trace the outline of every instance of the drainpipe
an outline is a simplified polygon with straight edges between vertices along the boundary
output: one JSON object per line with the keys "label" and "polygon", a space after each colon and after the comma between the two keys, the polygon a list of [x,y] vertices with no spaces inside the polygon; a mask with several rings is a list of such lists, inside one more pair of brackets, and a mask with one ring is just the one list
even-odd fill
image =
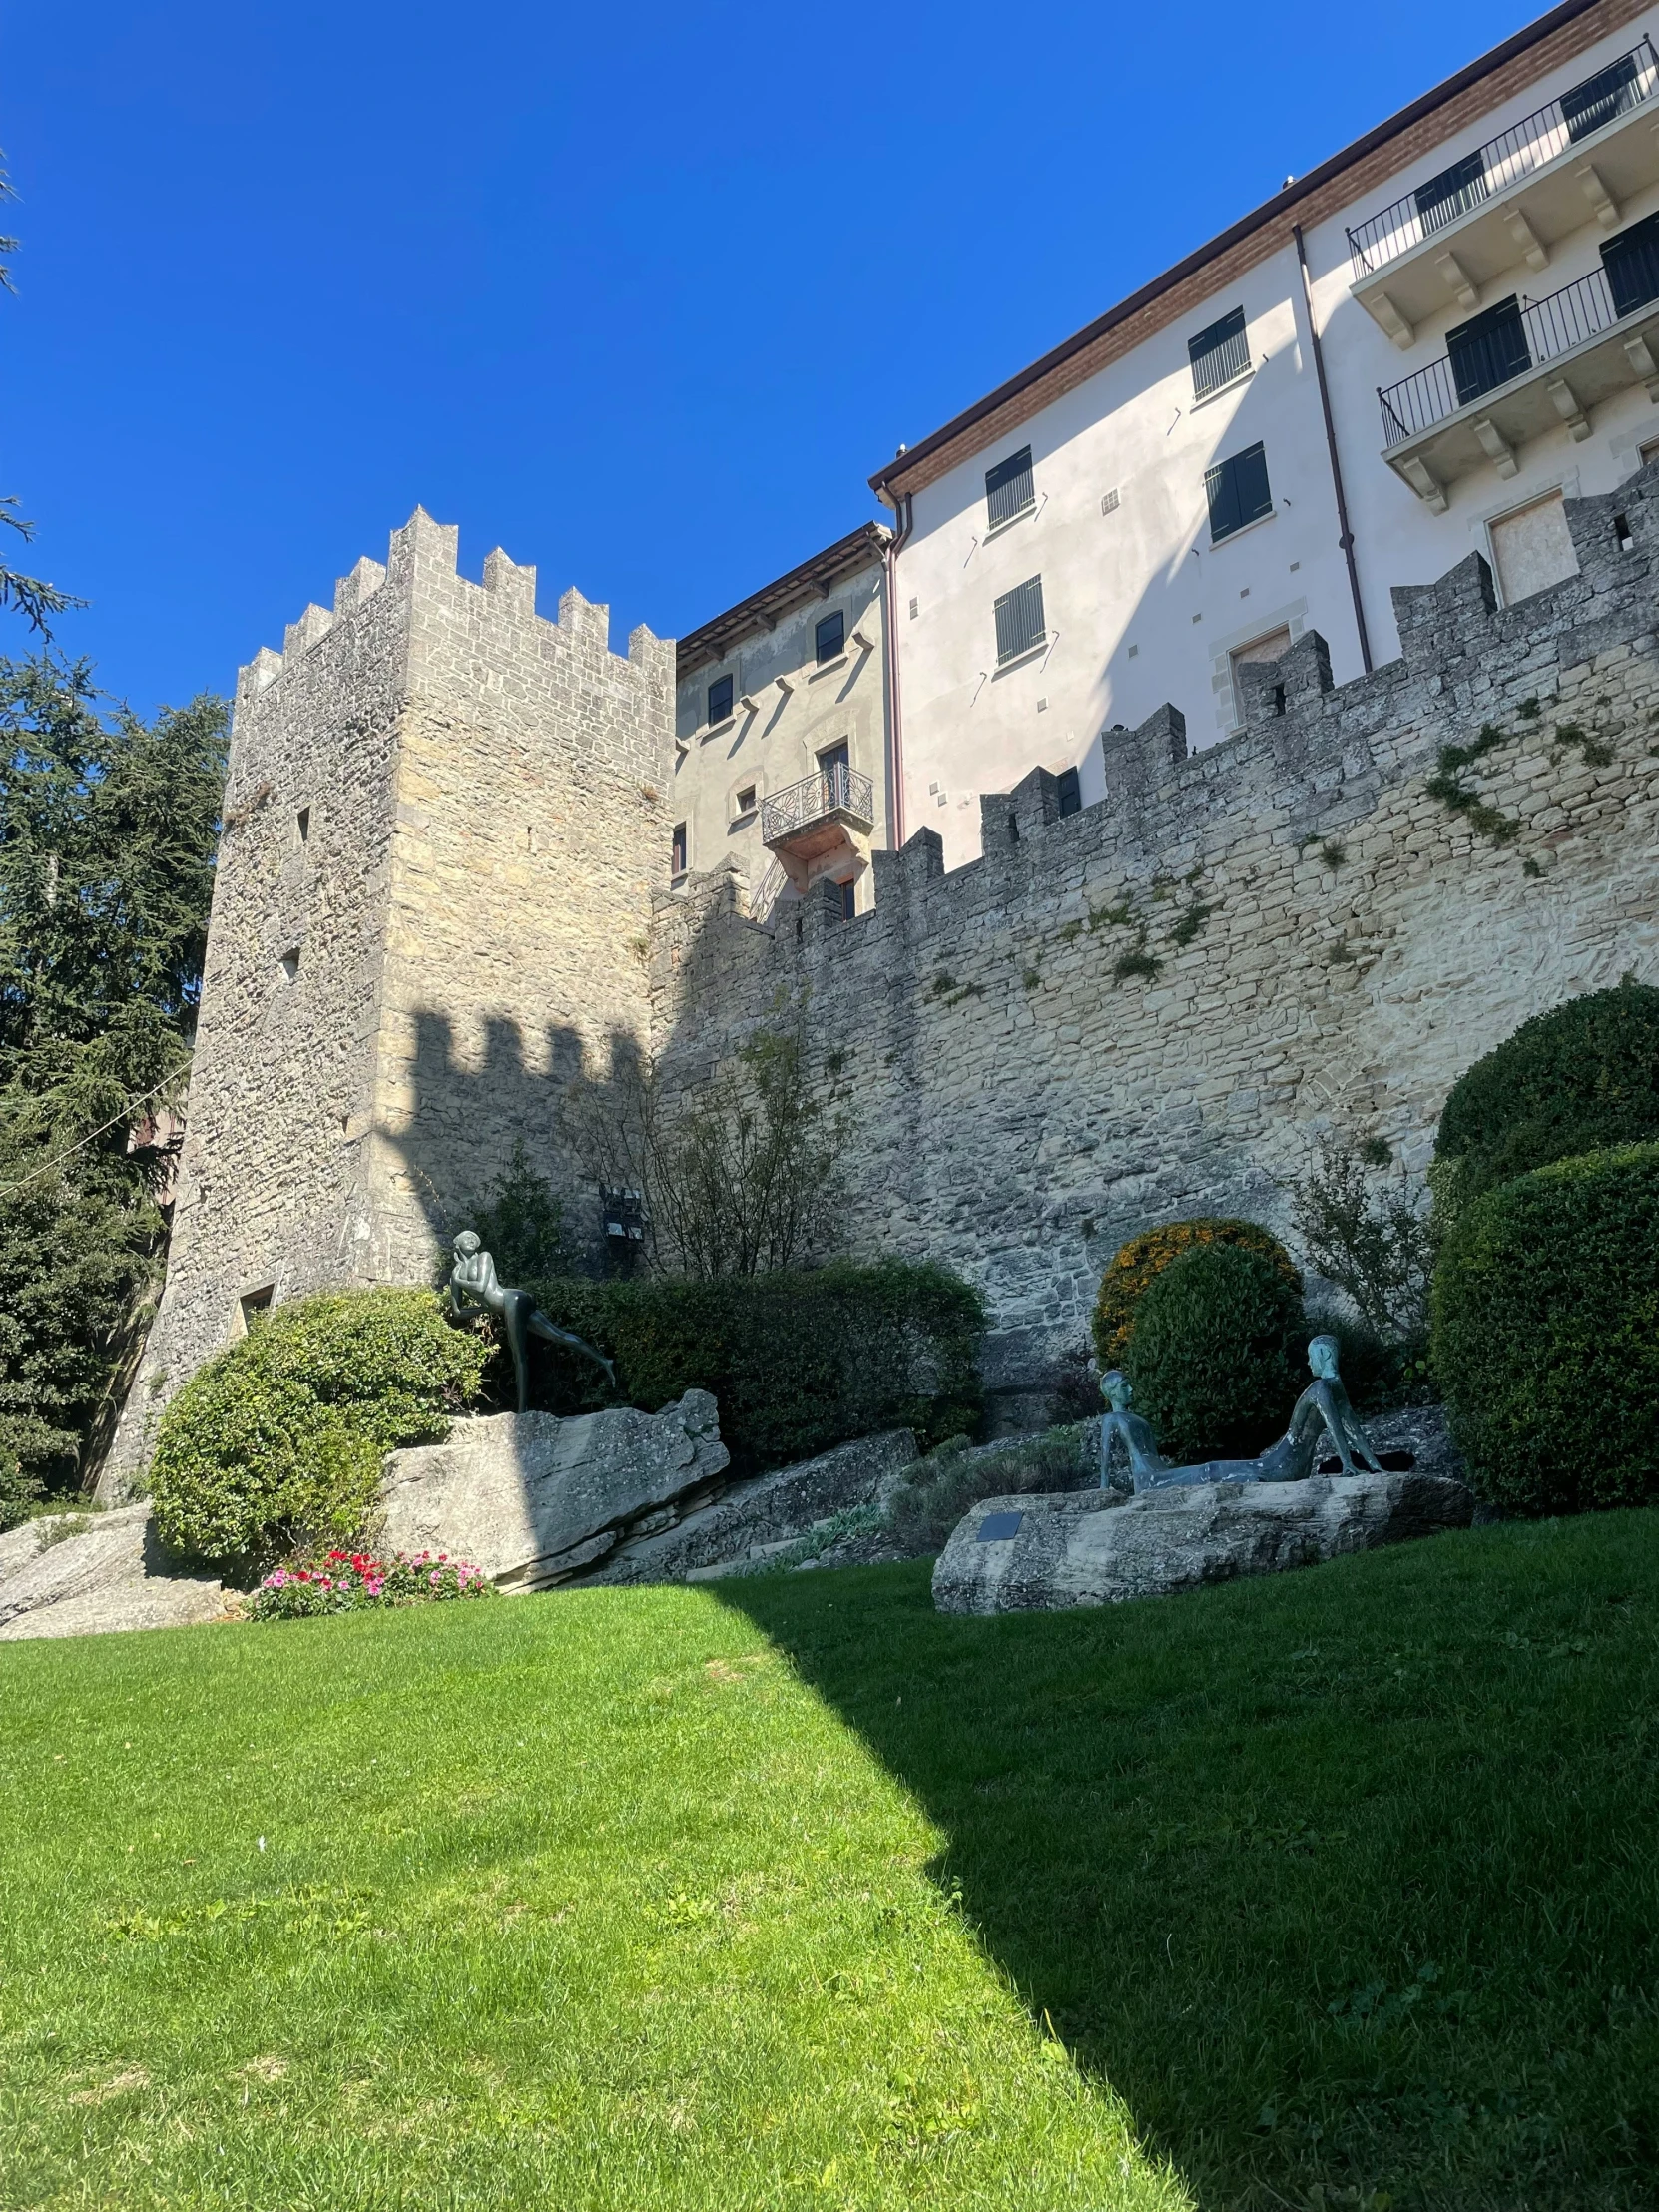
{"label": "drainpipe", "polygon": [[1349,518],[1328,385],[1302,229],[1299,223],[1292,226],[1299,264],[1312,349],[1322,407],[1326,439],[1340,527],[1339,545],[1345,556],[1364,671],[1372,674],[1373,665],[1355,554],[1355,541]]}
{"label": "drainpipe", "polygon": [[889,728],[889,837],[892,850],[899,850],[904,840],[904,821],[900,697],[897,637],[898,631],[896,560],[913,527],[913,495],[900,493],[898,510],[899,526],[888,545],[885,562],[886,604],[885,641]]}

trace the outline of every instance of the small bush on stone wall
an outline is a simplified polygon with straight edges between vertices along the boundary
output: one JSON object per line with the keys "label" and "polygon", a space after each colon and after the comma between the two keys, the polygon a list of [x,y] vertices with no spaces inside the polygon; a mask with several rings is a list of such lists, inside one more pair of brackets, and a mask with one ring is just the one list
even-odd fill
{"label": "small bush on stone wall", "polygon": [[939,1551],[970,1506],[987,1497],[1052,1493],[1079,1489],[1096,1477],[1085,1457],[1095,1431],[1078,1423],[1055,1427],[1036,1435],[978,1449],[968,1449],[963,1438],[952,1438],[910,1468],[895,1491],[887,1512],[887,1523],[897,1541],[916,1555]]}
{"label": "small bush on stone wall", "polygon": [[1275,1260],[1240,1244],[1213,1242],[1188,1249],[1159,1274],[1138,1303],[1134,1330],[1123,1364],[1134,1385],[1136,1410],[1149,1420],[1165,1458],[1186,1464],[1217,1456],[1254,1456],[1284,1427],[1301,1386],[1307,1331],[1299,1289]]}
{"label": "small bush on stone wall", "polygon": [[1255,1223],[1227,1218],[1198,1218],[1164,1225],[1128,1240],[1105,1269],[1091,1325],[1102,1372],[1123,1366],[1134,1326],[1138,1304],[1159,1274],[1194,1246],[1229,1245],[1258,1252],[1271,1262],[1299,1294],[1302,1281],[1288,1252],[1270,1232]]}
{"label": "small bush on stone wall", "polygon": [[1447,1220],[1486,1189],[1554,1162],[1600,1149],[1659,1139],[1659,989],[1628,979],[1611,989],[1580,996],[1523,1023],[1508,1039],[1473,1064],[1452,1088],[1439,1121],[1433,1182],[1437,1208]]}
{"label": "small bush on stone wall", "polygon": [[474,1396],[491,1348],[484,1338],[449,1326],[437,1297],[429,1291],[386,1288],[316,1297],[276,1308],[256,1323],[246,1338],[203,1368],[177,1394],[162,1420],[150,1478],[159,1534],[177,1552],[239,1570],[296,1546],[358,1536],[374,1503],[383,1453],[399,1445],[443,1437],[450,1417]]}
{"label": "small bush on stone wall", "polygon": [[[976,1431],[983,1409],[976,1360],[985,1314],[977,1293],[941,1267],[893,1262],[870,1267],[839,1263],[820,1269],[712,1281],[552,1282],[535,1286],[539,1302],[552,1321],[581,1335],[615,1361],[621,1398],[652,1411],[694,1386],[711,1390],[719,1402],[722,1435],[738,1471],[746,1473],[788,1464],[855,1436],[901,1426],[913,1427],[924,1444]],[[540,1371],[537,1400],[565,1412],[605,1403],[603,1382],[587,1364],[550,1350]]]}
{"label": "small bush on stone wall", "polygon": [[1432,1296],[1432,1357],[1455,1436],[1478,1494],[1516,1513],[1539,1515],[1632,1504],[1659,1497],[1659,1143],[1564,1160],[1488,1191],[1462,1211],[1439,1258]]}

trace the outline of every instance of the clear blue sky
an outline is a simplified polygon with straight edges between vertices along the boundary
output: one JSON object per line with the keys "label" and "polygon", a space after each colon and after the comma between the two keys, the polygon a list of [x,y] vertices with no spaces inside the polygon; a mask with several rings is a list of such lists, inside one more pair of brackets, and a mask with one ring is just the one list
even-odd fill
{"label": "clear blue sky", "polygon": [[[420,503],[461,528],[462,568],[476,576],[492,543],[539,567],[544,612],[569,582],[613,606],[613,645],[637,622],[683,632],[876,512],[864,478],[881,462],[1319,160],[1529,19],[1510,2],[1393,0],[1390,7],[1028,6],[937,0],[855,12],[732,3],[686,9],[353,0],[12,0],[0,10],[0,134],[17,191],[16,300],[0,298],[0,482],[41,525],[32,566],[92,601],[59,635],[141,710],[233,683],[235,670]],[[0,650],[24,649],[22,625],[1,617]]]}

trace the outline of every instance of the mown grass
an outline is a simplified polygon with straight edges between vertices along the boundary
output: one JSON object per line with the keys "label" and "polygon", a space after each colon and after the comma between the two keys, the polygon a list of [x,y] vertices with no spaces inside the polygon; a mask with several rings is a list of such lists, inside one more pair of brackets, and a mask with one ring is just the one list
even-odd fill
{"label": "mown grass", "polygon": [[1095,1614],[959,1622],[932,1613],[924,1564],[754,1580],[699,1591],[595,1592],[359,1618],[0,1648],[0,2202],[7,2206],[1262,2207],[1341,2203],[1526,2212],[1653,2205],[1659,2161],[1659,1515],[1635,1513],[1441,1539],[1282,1578]]}

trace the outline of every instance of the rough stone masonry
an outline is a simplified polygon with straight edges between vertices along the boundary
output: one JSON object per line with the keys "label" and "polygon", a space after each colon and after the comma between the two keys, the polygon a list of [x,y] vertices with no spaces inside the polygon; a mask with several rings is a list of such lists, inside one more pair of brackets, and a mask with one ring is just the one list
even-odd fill
{"label": "rough stone masonry", "polygon": [[1057,1355],[1083,1340],[1098,1274],[1123,1237],[1166,1218],[1225,1210],[1288,1227],[1288,1186],[1326,1129],[1383,1137],[1407,1173],[1421,1173],[1449,1083],[1529,1013],[1659,964],[1654,866],[1659,743],[1659,464],[1607,497],[1565,503],[1581,574],[1506,611],[1478,554],[1433,585],[1395,590],[1401,659],[1337,689],[1318,634],[1245,676],[1247,731],[1191,758],[1174,709],[1104,737],[1107,800],[1063,821],[1046,772],[983,802],[984,857],[946,876],[933,832],[876,857],[875,911],[851,919],[814,898],[761,927],[728,872],[668,893],[673,649],[637,630],[625,661],[608,653],[605,610],[568,593],[554,625],[533,614],[533,573],[492,554],[480,589],[455,574],[455,536],[419,514],[394,539],[387,569],[365,562],[242,677],[170,1279],[104,1486],[113,1495],[138,1467],[170,1390],[239,1329],[244,1301],[343,1283],[428,1280],[458,1215],[521,1141],[596,1231],[596,1197],[559,1145],[557,1099],[580,1069],[602,1085],[628,1056],[652,1053],[685,1091],[792,1004],[821,1077],[853,1097],[845,1239],[853,1253],[936,1257],[982,1287],[991,1312],[986,1381],[1003,1391],[1040,1390]]}

